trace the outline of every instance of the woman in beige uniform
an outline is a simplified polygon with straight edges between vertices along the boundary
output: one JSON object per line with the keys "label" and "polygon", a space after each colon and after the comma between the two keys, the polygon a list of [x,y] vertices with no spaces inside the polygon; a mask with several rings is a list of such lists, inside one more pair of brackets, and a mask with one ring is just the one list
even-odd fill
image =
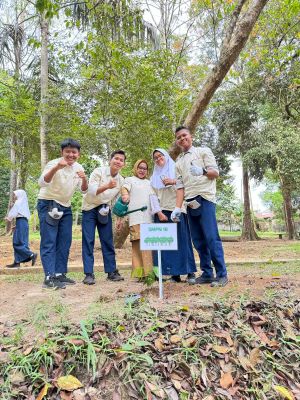
{"label": "woman in beige uniform", "polygon": [[121,190],[122,200],[124,203],[128,203],[128,211],[145,206],[147,206],[147,209],[143,211],[139,211],[129,214],[130,240],[132,244],[132,277],[142,278],[150,274],[153,268],[152,251],[140,251],[140,224],[145,223],[152,223],[153,219],[151,214],[150,199],[150,195],[154,193],[151,187],[150,182],[147,178],[148,172],[148,165],[146,161],[140,159],[135,164],[133,170],[134,176],[125,178],[123,186]]}

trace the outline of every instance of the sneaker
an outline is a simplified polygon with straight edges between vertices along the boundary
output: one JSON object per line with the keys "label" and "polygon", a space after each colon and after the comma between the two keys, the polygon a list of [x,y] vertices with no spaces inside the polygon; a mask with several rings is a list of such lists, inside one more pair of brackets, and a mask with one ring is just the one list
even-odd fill
{"label": "sneaker", "polygon": [[75,285],[76,283],[76,281],[71,279],[66,276],[66,274],[63,274],[56,276],[56,279],[62,283],[64,283],[66,285]]}
{"label": "sneaker", "polygon": [[65,289],[66,287],[66,285],[62,282],[57,279],[57,277],[48,277],[50,278],[45,278],[44,282],[42,287],[44,288],[51,289],[55,289],[53,290],[60,289]]}
{"label": "sneaker", "polygon": [[196,282],[196,278],[195,273],[189,273],[187,276],[187,283],[191,284],[195,284]]}
{"label": "sneaker", "polygon": [[33,255],[31,257],[31,264],[33,267],[36,263],[36,262],[38,255],[37,253],[33,253]]}
{"label": "sneaker", "polygon": [[108,273],[107,279],[113,281],[122,281],[125,279],[119,274],[118,270],[116,270],[113,272]]}
{"label": "sneaker", "polygon": [[209,277],[203,277],[203,275],[202,275],[198,277],[197,277],[195,281],[196,284],[211,284],[215,280],[212,276],[211,278]]}
{"label": "sneaker", "polygon": [[212,282],[210,286],[213,287],[223,287],[227,285],[228,284],[228,280],[227,276],[225,277],[217,278],[216,280]]}
{"label": "sneaker", "polygon": [[6,268],[20,268],[20,263],[18,263],[14,262],[14,263],[7,265],[6,264]]}
{"label": "sneaker", "polygon": [[181,279],[180,275],[175,275],[171,277],[169,281],[175,283],[177,283],[181,282]]}
{"label": "sneaker", "polygon": [[89,285],[91,285],[95,284],[95,278],[94,274],[88,273],[87,273],[83,281],[82,280],[83,284]]}

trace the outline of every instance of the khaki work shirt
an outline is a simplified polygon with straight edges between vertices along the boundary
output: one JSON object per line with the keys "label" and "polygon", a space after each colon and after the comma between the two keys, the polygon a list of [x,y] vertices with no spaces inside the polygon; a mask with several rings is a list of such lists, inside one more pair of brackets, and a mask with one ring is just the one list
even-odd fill
{"label": "khaki work shirt", "polygon": [[82,179],[76,173],[84,170],[80,164],[76,162],[69,166],[69,165],[57,171],[49,183],[45,182],[44,178],[45,174],[51,170],[58,163],[61,158],[48,162],[38,182],[40,187],[41,187],[38,195],[38,199],[49,200],[54,200],[58,203],[65,207],[71,207],[71,199],[76,189],[81,191]]}
{"label": "khaki work shirt", "polygon": [[[170,187],[158,189],[154,188],[153,189],[159,200],[159,203],[162,211],[164,210],[169,211],[173,211],[176,206],[176,187],[177,186],[173,185]],[[186,209],[183,205],[181,211],[186,214]]]}
{"label": "khaki work shirt", "polygon": [[[83,196],[83,203],[82,210],[88,211],[97,207],[102,204],[108,204],[111,208],[113,202],[118,196],[122,185],[125,179],[118,173],[116,176],[112,177],[110,170],[110,167],[97,167],[92,173],[90,177],[89,182],[88,193]],[[112,178],[117,182],[116,188],[108,189],[101,193],[97,195],[96,194],[98,188],[108,183]]]}
{"label": "khaki work shirt", "polygon": [[147,206],[147,209],[143,211],[137,211],[129,214],[129,226],[145,223],[153,223],[153,218],[151,213],[150,196],[151,195],[155,194],[148,179],[141,179],[137,177],[133,176],[125,179],[123,187],[129,192],[130,199],[128,207],[128,211],[145,206]]}
{"label": "khaki work shirt", "polygon": [[201,147],[197,148],[193,146],[186,152],[180,154],[176,162],[176,172],[177,182],[176,187],[177,189],[184,188],[184,198],[185,200],[193,198],[200,195],[207,200],[216,203],[216,179],[208,179],[206,175],[198,176],[193,176],[190,172],[191,165],[200,166],[205,169],[212,168],[218,171],[218,169],[215,158],[210,148],[206,147]]}

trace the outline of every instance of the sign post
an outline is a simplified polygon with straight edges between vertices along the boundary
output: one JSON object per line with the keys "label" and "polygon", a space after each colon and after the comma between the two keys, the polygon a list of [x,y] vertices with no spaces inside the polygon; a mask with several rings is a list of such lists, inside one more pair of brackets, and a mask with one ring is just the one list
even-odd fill
{"label": "sign post", "polygon": [[177,233],[177,223],[155,223],[151,224],[141,224],[140,235],[140,250],[158,250],[158,260],[159,282],[159,298],[163,300],[163,287],[162,276],[161,253],[162,250],[178,250]]}

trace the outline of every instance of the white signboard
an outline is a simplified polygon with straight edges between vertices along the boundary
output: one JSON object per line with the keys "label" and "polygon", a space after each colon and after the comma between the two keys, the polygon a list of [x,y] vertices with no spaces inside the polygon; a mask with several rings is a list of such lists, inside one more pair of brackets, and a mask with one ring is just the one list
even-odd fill
{"label": "white signboard", "polygon": [[152,224],[141,224],[140,235],[140,250],[178,250],[177,235],[177,223],[154,223]]}

